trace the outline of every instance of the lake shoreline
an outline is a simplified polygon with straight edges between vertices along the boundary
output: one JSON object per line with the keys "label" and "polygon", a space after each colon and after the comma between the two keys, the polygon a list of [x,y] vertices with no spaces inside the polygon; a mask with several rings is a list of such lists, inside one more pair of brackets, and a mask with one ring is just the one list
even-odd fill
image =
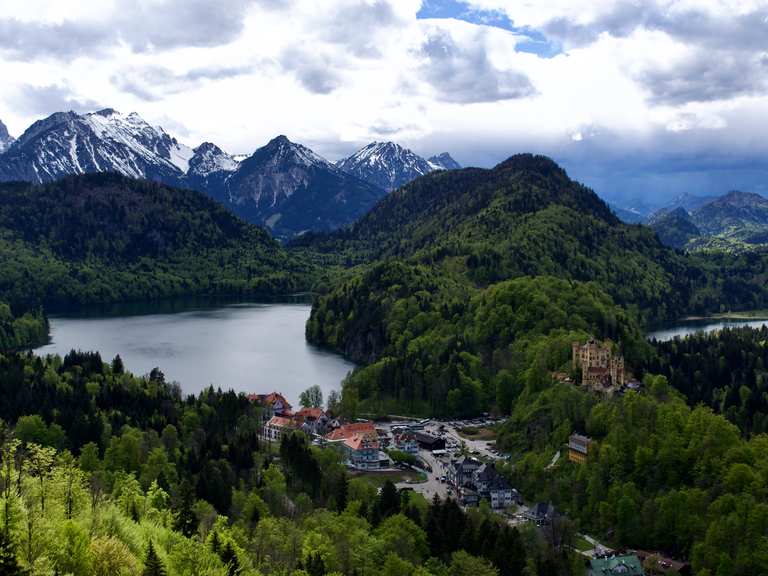
{"label": "lake shoreline", "polygon": [[103,310],[97,315],[92,308],[73,309],[66,315],[49,315],[49,342],[32,350],[35,355],[57,354],[63,357],[72,349],[99,352],[103,360],[108,362],[119,354],[128,370],[137,375],[147,374],[158,366],[168,381],[179,382],[184,395],[197,394],[209,385],[246,393],[282,392],[293,405],[303,390],[315,384],[319,384],[326,397],[332,390],[340,390],[342,380],[356,365],[339,354],[313,346],[306,341],[305,329],[312,305],[303,301],[263,302],[238,300],[227,303],[184,299],[165,303],[149,302],[124,308]]}
{"label": "lake shoreline", "polygon": [[722,320],[726,321],[729,320],[753,320],[757,321],[762,320],[768,321],[768,310],[751,310],[753,311],[727,312],[701,316],[697,315],[686,316],[680,319],[679,322],[694,321],[707,321],[711,320],[715,321]]}

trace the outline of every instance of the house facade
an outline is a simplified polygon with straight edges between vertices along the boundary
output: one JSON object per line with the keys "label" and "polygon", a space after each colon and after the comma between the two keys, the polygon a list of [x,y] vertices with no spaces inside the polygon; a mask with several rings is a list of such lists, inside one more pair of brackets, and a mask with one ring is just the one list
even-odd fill
{"label": "house facade", "polygon": [[264,427],[264,435],[268,440],[277,442],[281,440],[284,434],[299,428],[291,418],[280,416],[273,416],[266,424]]}
{"label": "house facade", "polygon": [[581,464],[586,463],[591,442],[590,438],[586,436],[575,433],[569,437],[568,452],[569,461]]}
{"label": "house facade", "polygon": [[304,432],[310,435],[321,435],[325,434],[329,423],[329,419],[323,410],[319,408],[303,408],[294,415],[294,420]]}
{"label": "house facade", "polygon": [[249,400],[258,404],[262,410],[262,420],[266,423],[274,416],[288,416],[292,415],[292,405],[287,401],[283,395],[277,392],[267,394],[251,394],[247,396]]}
{"label": "house facade", "polygon": [[470,487],[474,485],[474,474],[482,464],[478,459],[465,456],[453,461],[448,468],[447,479],[450,484],[458,490],[464,487]]}
{"label": "house facade", "polygon": [[507,508],[515,504],[519,503],[519,494],[511,486],[505,477],[502,476],[496,469],[494,463],[483,463],[473,474],[473,483],[478,495],[479,499],[487,499],[493,509],[500,509]]}
{"label": "house facade", "polygon": [[406,453],[414,455],[418,454],[419,448],[418,442],[414,433],[409,431],[405,431],[394,435],[394,445],[396,449]]}

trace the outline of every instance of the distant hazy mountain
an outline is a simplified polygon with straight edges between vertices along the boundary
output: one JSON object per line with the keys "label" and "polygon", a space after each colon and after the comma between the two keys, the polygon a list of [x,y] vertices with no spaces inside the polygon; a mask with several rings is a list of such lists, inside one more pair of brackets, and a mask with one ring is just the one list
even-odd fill
{"label": "distant hazy mountain", "polygon": [[43,120],[36,122],[19,137],[0,158],[0,181],[16,180],[47,183],[68,175],[98,172],[116,172],[126,176],[156,180],[175,185],[181,184],[194,151],[169,135],[161,128],[151,126],[136,114],[123,115],[110,108],[98,112],[82,115],[72,112],[56,113]]}
{"label": "distant hazy mountain", "polygon": [[373,142],[350,156],[337,162],[336,166],[346,172],[388,191],[395,190],[417,178],[436,170],[454,169],[460,167],[447,153],[432,157],[429,161],[419,156],[410,150],[392,142]]}
{"label": "distant hazy mountain", "polygon": [[8,132],[7,128],[4,123],[0,120],[0,154],[2,154],[6,149],[10,147],[14,140]]}
{"label": "distant hazy mountain", "polygon": [[693,220],[705,235],[713,235],[726,232],[734,228],[755,227],[768,227],[768,200],[759,194],[737,191],[733,191],[702,206],[693,212]]}
{"label": "distant hazy mountain", "polygon": [[384,190],[338,168],[308,148],[290,141],[284,136],[278,136],[241,163],[225,181],[221,193],[227,204],[248,220],[266,225],[279,237],[288,237],[310,230],[329,230],[349,224],[369,210],[385,194]]}
{"label": "distant hazy mountain", "polygon": [[687,212],[692,212],[717,199],[720,196],[699,196],[688,193],[683,193],[675,198],[664,206],[663,209],[671,212],[677,208],[684,208]]}
{"label": "distant hazy mountain", "polygon": [[679,249],[684,248],[689,241],[700,236],[701,232],[694,222],[686,209],[682,207],[678,207],[672,210],[658,212],[649,220],[648,224],[656,231],[659,238],[665,245]]}
{"label": "distant hazy mountain", "polygon": [[759,246],[768,245],[768,200],[759,194],[733,191],[723,196],[707,198],[689,196],[675,203],[693,206],[690,210],[680,206],[670,209],[659,210],[650,218],[648,223],[657,233],[662,242],[670,246],[691,250],[740,251],[752,250]]}
{"label": "distant hazy mountain", "polygon": [[615,215],[622,221],[629,224],[643,223],[647,220],[648,214],[635,208],[624,207],[611,203],[607,203]]}

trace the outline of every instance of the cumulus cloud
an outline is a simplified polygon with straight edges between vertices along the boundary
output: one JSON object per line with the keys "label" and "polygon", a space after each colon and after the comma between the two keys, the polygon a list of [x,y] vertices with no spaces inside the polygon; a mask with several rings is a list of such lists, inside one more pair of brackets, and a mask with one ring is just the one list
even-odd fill
{"label": "cumulus cloud", "polygon": [[458,43],[448,30],[434,29],[429,32],[421,48],[421,53],[426,60],[420,70],[424,77],[435,89],[439,98],[444,101],[460,103],[488,102],[529,97],[537,92],[528,77],[519,71],[499,69],[495,67],[489,58],[486,45],[480,32],[474,42]]}
{"label": "cumulus cloud", "polygon": [[222,0],[215,2],[208,0],[140,0],[136,2],[117,2],[111,15],[105,20],[65,20],[58,22],[20,20],[15,18],[0,18],[0,50],[15,59],[28,60],[40,57],[65,60],[83,56],[104,56],[123,43],[136,52],[142,52],[183,47],[209,47],[229,43],[236,39],[242,31],[247,10],[255,4],[255,0]]}
{"label": "cumulus cloud", "polygon": [[77,95],[66,85],[49,85],[45,86],[23,85],[18,88],[12,100],[15,108],[26,113],[36,115],[47,115],[55,111],[64,111],[87,112],[101,107],[99,102]]}
{"label": "cumulus cloud", "polygon": [[167,95],[182,92],[190,89],[202,82],[220,80],[232,78],[252,72],[253,67],[249,65],[212,67],[197,67],[181,73],[175,72],[167,67],[150,65],[142,67],[130,67],[119,71],[111,76],[111,82],[121,90],[147,101],[158,101]]}
{"label": "cumulus cloud", "polygon": [[765,58],[768,53],[768,0],[647,0],[639,2],[620,0],[541,0],[534,2],[507,2],[503,0],[466,0],[466,4],[487,9],[502,9],[519,25],[529,26],[560,42],[569,50],[588,47],[607,35],[630,42],[639,31],[661,33],[672,41],[685,46],[690,54],[674,66],[662,65],[656,70],[646,70],[635,76],[648,90],[654,103],[674,104],[725,99],[766,92]]}
{"label": "cumulus cloud", "polygon": [[280,62],[282,67],[293,74],[300,83],[309,91],[316,94],[327,94],[332,92],[342,84],[341,76],[336,68],[340,58],[334,59],[332,55],[323,54],[315,49],[293,46],[288,48],[281,54]]}
{"label": "cumulus cloud", "polygon": [[31,22],[23,22],[13,19],[1,19],[0,24],[0,50],[13,58],[25,61],[29,61],[39,57],[51,57],[59,59],[70,59],[84,55],[97,56],[104,53],[105,46],[115,41],[113,33],[96,26],[74,22],[65,22],[58,24]]}

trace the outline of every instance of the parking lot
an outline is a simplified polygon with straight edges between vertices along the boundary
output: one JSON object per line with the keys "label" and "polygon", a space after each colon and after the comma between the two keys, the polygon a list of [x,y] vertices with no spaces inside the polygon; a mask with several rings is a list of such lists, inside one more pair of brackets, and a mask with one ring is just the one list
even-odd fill
{"label": "parking lot", "polygon": [[[505,459],[506,455],[501,454],[495,449],[493,440],[476,440],[460,437],[458,430],[468,427],[483,428],[498,425],[502,421],[488,418],[483,419],[443,421],[431,420],[423,423],[423,431],[434,436],[445,440],[446,448],[444,452],[438,451],[436,455],[426,449],[420,449],[418,455],[420,459],[428,465],[431,470],[425,470],[427,477],[426,482],[416,484],[408,483],[399,483],[397,488],[407,488],[422,494],[428,499],[432,499],[436,493],[442,499],[456,494],[445,480],[451,460],[460,456],[462,452],[462,446],[466,450],[466,454],[487,460],[495,461]],[[393,421],[377,427],[390,431],[399,426],[413,425],[413,421]]]}

